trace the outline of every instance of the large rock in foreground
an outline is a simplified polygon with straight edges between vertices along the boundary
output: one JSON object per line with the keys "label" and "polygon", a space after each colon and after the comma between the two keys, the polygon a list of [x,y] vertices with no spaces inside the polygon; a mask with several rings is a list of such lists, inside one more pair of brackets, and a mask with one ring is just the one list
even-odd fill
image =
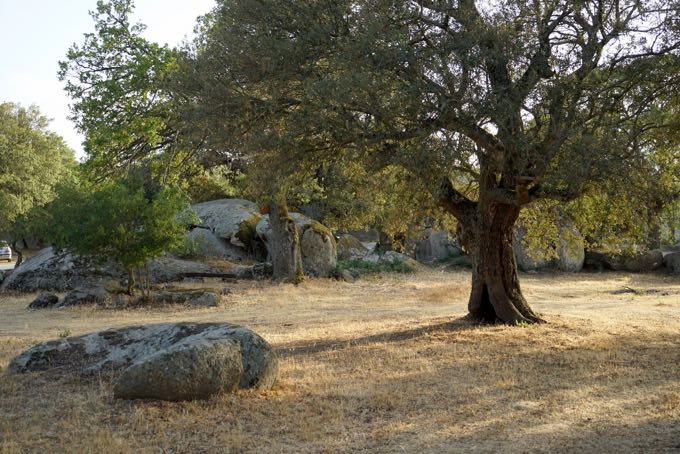
{"label": "large rock in foreground", "polygon": [[[133,396],[137,398],[167,398],[168,390],[176,390],[178,398],[169,400],[182,400],[185,392],[191,391],[193,398],[206,397],[204,389],[228,390],[236,367],[233,363],[233,348],[228,342],[239,344],[242,370],[237,381],[239,388],[269,389],[274,384],[278,368],[277,359],[269,344],[250,329],[237,325],[214,323],[178,323],[135,326],[109,330],[76,337],[71,337],[50,341],[34,346],[12,360],[8,369],[12,373],[53,370],[90,376],[105,372],[122,372],[114,388],[120,397]],[[145,372],[156,370],[149,379],[154,384],[165,383],[162,397],[152,386],[139,383]],[[197,383],[187,383],[200,376],[206,376]],[[148,387],[149,393],[141,393],[140,387]]]}
{"label": "large rock in foreground", "polygon": [[114,397],[128,399],[149,398],[173,401],[203,399],[222,392],[231,392],[237,389],[243,372],[243,362],[241,358],[241,348],[239,342],[234,339],[220,339],[188,342],[181,342],[157,353],[149,356],[125,369],[114,385]]}

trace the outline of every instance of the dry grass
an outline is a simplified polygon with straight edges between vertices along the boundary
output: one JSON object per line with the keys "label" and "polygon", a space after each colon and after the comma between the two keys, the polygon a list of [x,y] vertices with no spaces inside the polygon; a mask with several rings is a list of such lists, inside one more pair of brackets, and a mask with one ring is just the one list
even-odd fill
{"label": "dry grass", "polygon": [[[530,327],[471,326],[464,321],[469,273],[424,271],[414,275],[377,276],[351,284],[322,280],[306,282],[297,287],[264,283],[238,283],[223,308],[197,310],[170,308],[118,312],[86,309],[34,312],[25,309],[30,297],[2,297],[0,304],[0,367],[34,342],[53,338],[65,330],[75,335],[114,326],[169,321],[228,321],[249,325],[274,345],[281,357],[280,381],[274,390],[264,393],[243,392],[190,403],[113,401],[108,381],[83,382],[73,377],[56,377],[46,374],[0,375],[0,452],[469,452],[676,452],[680,450],[680,278],[620,274],[524,275],[523,286],[534,307],[543,313],[550,324]],[[627,287],[639,291],[618,293]]]}

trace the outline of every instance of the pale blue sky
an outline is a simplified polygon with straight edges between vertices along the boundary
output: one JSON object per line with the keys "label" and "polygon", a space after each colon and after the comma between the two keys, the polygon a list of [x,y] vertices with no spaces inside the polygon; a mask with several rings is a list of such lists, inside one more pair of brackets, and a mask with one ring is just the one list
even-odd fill
{"label": "pale blue sky", "polygon": [[[82,157],[82,140],[67,117],[69,100],[56,76],[59,60],[63,58],[73,42],[81,43],[83,34],[94,30],[93,21],[87,11],[95,9],[96,0],[0,0],[0,102],[15,102],[27,106],[35,103],[52,122],[49,128],[63,137],[70,146]],[[196,17],[209,11],[214,6],[214,0],[136,0],[134,19],[147,25],[145,35],[148,39],[173,46],[191,36]]]}

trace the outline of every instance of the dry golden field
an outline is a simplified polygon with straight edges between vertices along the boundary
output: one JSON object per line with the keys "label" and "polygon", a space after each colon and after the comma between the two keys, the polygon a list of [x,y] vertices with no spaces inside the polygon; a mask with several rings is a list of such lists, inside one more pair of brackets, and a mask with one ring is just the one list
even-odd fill
{"label": "dry golden field", "polygon": [[551,274],[521,275],[526,297],[550,323],[528,327],[474,326],[464,320],[470,273],[427,270],[415,274],[374,276],[351,283],[314,279],[299,286],[246,282],[228,285],[234,291],[218,309],[167,308],[123,311],[73,309],[30,312],[25,309],[32,296],[0,296],[0,365],[4,370],[11,358],[35,343],[66,333],[77,335],[114,326],[171,321],[225,321],[249,325],[272,344],[280,355],[280,378],[274,390],[267,392],[244,392],[188,403],[114,400],[106,377],[92,382],[40,373],[15,376],[0,372],[0,452],[144,452],[155,453],[216,452],[609,452],[680,452],[680,278],[647,275],[603,274]]}

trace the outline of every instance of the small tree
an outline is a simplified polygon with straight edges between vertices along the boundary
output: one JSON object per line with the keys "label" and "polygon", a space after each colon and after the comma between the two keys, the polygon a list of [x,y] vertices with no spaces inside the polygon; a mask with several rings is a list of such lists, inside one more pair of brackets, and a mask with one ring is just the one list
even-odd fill
{"label": "small tree", "polygon": [[[189,224],[196,221],[193,214],[187,210],[188,200],[184,193],[176,189],[162,189],[151,196],[146,195],[143,187],[131,181],[120,181],[105,184],[92,190],[81,187],[66,188],[50,209],[52,217],[52,240],[55,248],[68,250],[72,253],[93,258],[99,261],[114,261],[127,271],[127,291],[132,295],[135,281],[134,270],[146,269],[147,291],[149,287],[148,261],[166,251],[179,245],[185,236]],[[144,289],[143,282],[139,282],[139,288]]]}

